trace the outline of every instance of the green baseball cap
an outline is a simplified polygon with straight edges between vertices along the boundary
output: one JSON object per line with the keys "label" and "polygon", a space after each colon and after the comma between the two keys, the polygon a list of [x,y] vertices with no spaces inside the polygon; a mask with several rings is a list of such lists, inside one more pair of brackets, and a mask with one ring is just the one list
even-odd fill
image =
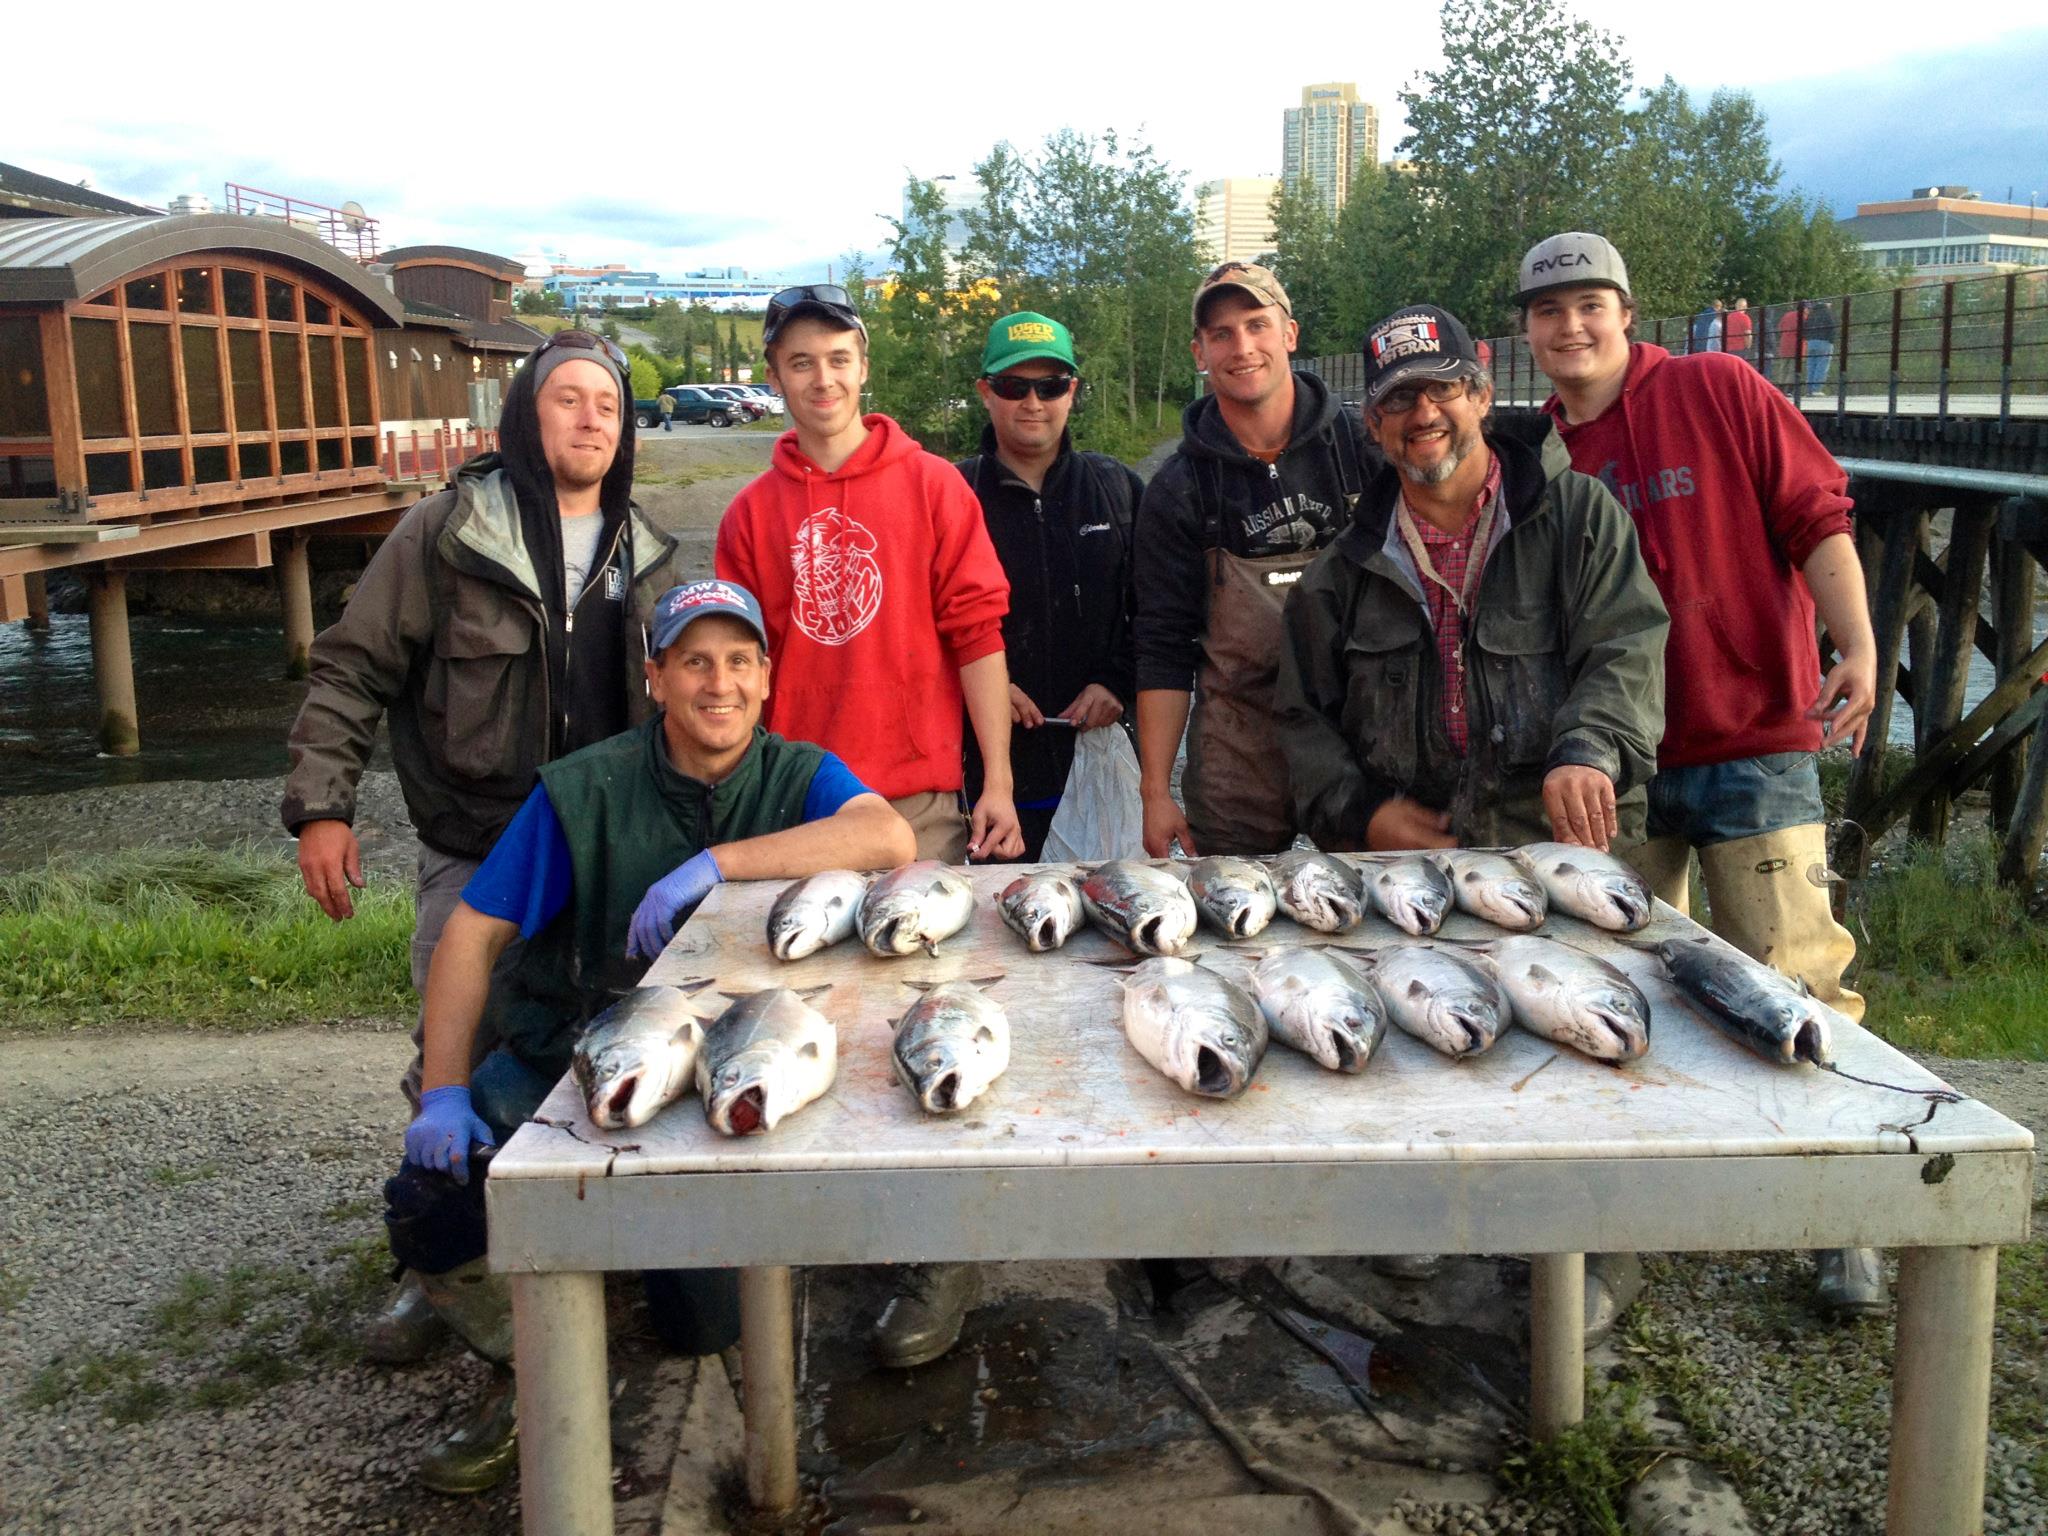
{"label": "green baseball cap", "polygon": [[1078,372],[1070,331],[1058,321],[1037,312],[1017,312],[997,320],[990,329],[981,364],[982,376],[992,376],[1024,362],[1043,359],[1058,362]]}

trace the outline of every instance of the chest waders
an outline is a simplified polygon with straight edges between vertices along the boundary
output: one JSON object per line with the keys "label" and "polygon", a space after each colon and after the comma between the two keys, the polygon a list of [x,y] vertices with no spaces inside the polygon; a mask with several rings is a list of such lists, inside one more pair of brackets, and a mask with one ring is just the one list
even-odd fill
{"label": "chest waders", "polygon": [[1284,642],[1282,611],[1286,598],[1319,549],[1253,559],[1214,546],[1206,553],[1210,578],[1208,610],[1187,741],[1188,760],[1182,783],[1185,814],[1202,854],[1258,855],[1283,851],[1294,842],[1295,826],[1286,763],[1278,745],[1273,716],[1278,657]]}

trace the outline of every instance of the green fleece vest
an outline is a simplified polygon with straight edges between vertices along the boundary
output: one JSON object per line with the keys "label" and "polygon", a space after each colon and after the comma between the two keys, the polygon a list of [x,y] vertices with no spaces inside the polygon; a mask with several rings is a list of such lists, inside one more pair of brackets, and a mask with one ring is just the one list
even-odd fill
{"label": "green fleece vest", "polygon": [[806,796],[824,754],[817,745],[789,742],[756,726],[752,743],[736,768],[714,788],[672,768],[663,746],[661,716],[542,767],[539,773],[566,837],[573,869],[569,905],[526,945],[523,958],[493,1003],[501,1043],[533,1068],[553,1076],[564,1070],[584,1022],[637,983],[648,966],[625,955],[631,917],[649,886],[707,847],[755,837],[801,825]]}

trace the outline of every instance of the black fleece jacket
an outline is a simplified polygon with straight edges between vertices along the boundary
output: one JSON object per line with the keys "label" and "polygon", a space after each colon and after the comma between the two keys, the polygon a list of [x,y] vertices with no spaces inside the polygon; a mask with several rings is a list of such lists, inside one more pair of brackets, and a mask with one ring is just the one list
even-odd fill
{"label": "black fleece jacket", "polygon": [[1269,466],[1246,451],[1226,425],[1215,397],[1203,396],[1184,410],[1182,444],[1147,487],[1137,521],[1134,628],[1137,689],[1189,690],[1193,683],[1207,620],[1208,592],[1206,552],[1217,546],[1240,556],[1258,558],[1323,549],[1349,524],[1352,506],[1379,460],[1355,412],[1344,408],[1317,375],[1296,372],[1292,434],[1277,463]]}
{"label": "black fleece jacket", "polygon": [[[993,429],[985,426],[978,454],[957,464],[977,496],[992,541],[1010,583],[1010,607],[1001,624],[1010,680],[1048,715],[1061,711],[1091,682],[1116,694],[1130,716],[1134,702],[1130,582],[1135,513],[1145,486],[1136,474],[1110,455],[1074,452],[1066,438],[1038,493],[1000,464]],[[1061,726],[1012,729],[1011,753],[1015,801],[1024,806],[1060,796],[1072,761],[1076,733]],[[969,799],[979,795],[982,776],[978,746],[971,730],[965,733]]]}

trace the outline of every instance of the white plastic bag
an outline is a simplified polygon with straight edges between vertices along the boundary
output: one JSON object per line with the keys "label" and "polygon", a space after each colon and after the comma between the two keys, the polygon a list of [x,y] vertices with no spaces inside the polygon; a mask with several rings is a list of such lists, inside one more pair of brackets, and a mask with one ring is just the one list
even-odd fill
{"label": "white plastic bag", "polygon": [[1139,766],[1127,732],[1114,725],[1081,732],[1061,802],[1051,822],[1042,856],[1046,862],[1096,862],[1116,858],[1144,858]]}

